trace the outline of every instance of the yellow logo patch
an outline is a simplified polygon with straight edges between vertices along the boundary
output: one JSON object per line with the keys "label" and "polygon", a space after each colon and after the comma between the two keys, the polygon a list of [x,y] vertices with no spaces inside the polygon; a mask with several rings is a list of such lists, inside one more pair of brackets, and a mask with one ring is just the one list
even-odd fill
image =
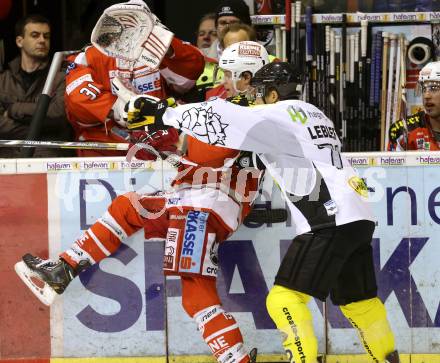
{"label": "yellow logo patch", "polygon": [[368,196],[368,190],[367,186],[364,181],[364,180],[357,176],[353,176],[355,177],[351,177],[348,181],[349,186],[357,193],[363,197],[367,198]]}

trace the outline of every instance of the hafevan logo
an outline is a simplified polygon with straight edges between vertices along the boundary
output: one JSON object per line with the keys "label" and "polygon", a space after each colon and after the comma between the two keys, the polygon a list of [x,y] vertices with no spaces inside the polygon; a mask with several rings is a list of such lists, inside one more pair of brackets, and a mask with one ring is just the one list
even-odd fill
{"label": "hafevan logo", "polygon": [[200,272],[201,266],[204,243],[205,237],[206,221],[209,214],[204,212],[190,211],[187,215],[185,225],[185,229],[182,244],[182,250],[180,258],[179,269],[182,272],[193,272],[197,273]]}
{"label": "hafevan logo", "polygon": [[366,20],[369,21],[379,21],[381,20],[381,16],[379,15],[363,14],[358,16],[358,21]]}
{"label": "hafevan logo", "polygon": [[91,169],[98,169],[111,170],[115,169],[114,164],[113,162],[99,161],[84,161],[82,165],[82,169],[86,170]]}
{"label": "hafevan logo", "polygon": [[48,162],[46,165],[47,171],[69,170],[74,170],[78,169],[78,163],[74,162]]}
{"label": "hafevan logo", "polygon": [[421,156],[417,158],[417,159],[421,165],[436,165],[440,164],[440,157],[425,156]]}
{"label": "hafevan logo", "polygon": [[406,159],[403,157],[381,157],[380,160],[380,165],[393,166],[401,166],[405,164]]}
{"label": "hafevan logo", "polygon": [[342,21],[342,17],[343,16],[339,15],[326,14],[321,16],[322,20],[322,22],[340,22]]}
{"label": "hafevan logo", "polygon": [[353,167],[360,166],[369,166],[370,164],[370,159],[367,157],[350,157],[346,159],[348,160],[348,161]]}
{"label": "hafevan logo", "polygon": [[392,15],[392,20],[395,21],[415,21],[417,20],[417,16],[418,15],[414,14],[396,13]]}
{"label": "hafevan logo", "polygon": [[134,160],[132,161],[123,161],[119,162],[119,169],[139,169],[139,168],[143,169],[148,167],[148,163],[146,161],[140,160]]}

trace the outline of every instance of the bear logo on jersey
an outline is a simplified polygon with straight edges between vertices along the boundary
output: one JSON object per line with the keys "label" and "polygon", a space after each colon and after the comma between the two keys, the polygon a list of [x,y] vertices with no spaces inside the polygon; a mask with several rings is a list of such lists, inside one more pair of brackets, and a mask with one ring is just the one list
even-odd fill
{"label": "bear logo on jersey", "polygon": [[221,116],[213,111],[211,107],[207,109],[194,107],[182,113],[182,120],[178,121],[180,128],[186,129],[192,131],[195,135],[203,137],[200,140],[212,145],[225,145],[224,141],[226,138],[225,130],[228,124],[221,122]]}

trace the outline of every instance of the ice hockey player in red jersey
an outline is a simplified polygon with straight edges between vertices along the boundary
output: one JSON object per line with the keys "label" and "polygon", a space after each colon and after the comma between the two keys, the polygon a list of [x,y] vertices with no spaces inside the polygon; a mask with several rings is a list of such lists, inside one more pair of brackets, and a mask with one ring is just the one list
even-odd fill
{"label": "ice hockey player in red jersey", "polygon": [[129,105],[129,122],[144,118],[157,128],[173,126],[205,143],[257,153],[260,160],[266,167],[266,172],[275,180],[289,209],[297,233],[282,260],[266,302],[268,313],[282,334],[284,346],[289,362],[318,363],[318,341],[314,331],[312,313],[307,305],[313,297],[325,302],[328,296],[358,332],[361,343],[369,357],[368,362],[387,363],[400,363],[394,337],[383,302],[377,296],[377,288],[371,243],[375,224],[367,202],[368,192],[366,185],[340,152],[341,143],[335,131],[333,122],[313,105],[298,99],[302,91],[300,71],[287,62],[268,63],[254,74],[251,83],[254,87],[257,107],[240,107],[220,99],[168,108],[163,102],[155,102],[145,97]]}
{"label": "ice hockey player in red jersey", "polygon": [[440,150],[440,61],[429,63],[423,67],[419,74],[419,86],[421,87],[424,110],[410,116],[405,119],[398,120],[391,125],[389,132],[389,140],[388,151],[395,151],[417,150],[422,151],[436,151]]}
{"label": "ice hockey player in red jersey", "polygon": [[[200,51],[190,44],[180,40],[161,24],[157,18],[141,0],[132,0],[126,3],[117,4],[106,9],[93,30],[91,41],[93,45],[86,48],[80,53],[70,58],[71,62],[67,69],[65,99],[67,117],[75,129],[77,140],[82,141],[113,142],[125,142],[117,129],[125,129],[125,123],[123,119],[123,109],[129,97],[139,94],[145,94],[161,98],[180,95],[190,90],[195,84],[204,67],[204,58]],[[123,156],[124,152],[113,151],[79,150],[78,156]],[[130,92],[120,92],[120,83]],[[131,52],[127,52],[126,48],[131,48]]]}
{"label": "ice hockey player in red jersey", "polygon": [[[187,151],[181,159],[178,174],[172,184],[173,188],[168,191],[145,195],[139,195],[132,192],[117,197],[110,205],[107,212],[61,255],[58,261],[46,260],[27,254],[18,265],[17,271],[23,280],[44,303],[50,304],[57,293],[63,293],[69,282],[83,270],[109,256],[118,249],[123,239],[144,228],[145,238],[165,238],[164,270],[167,275],[180,275],[182,283],[182,302],[184,310],[194,319],[203,338],[218,361],[224,363],[246,363],[255,361],[255,351],[248,354],[244,347],[242,335],[234,317],[223,309],[216,287],[216,278],[218,271],[218,245],[234,232],[249,213],[258,188],[261,172],[251,166],[258,162],[235,150],[208,145],[188,136]],[[224,51],[224,68],[235,82],[242,76],[249,83],[253,74],[268,62],[266,50],[256,42],[235,43],[230,52]],[[30,276],[38,277],[46,283],[43,289],[33,286]],[[236,104],[247,105],[246,99],[243,95],[230,100]]]}

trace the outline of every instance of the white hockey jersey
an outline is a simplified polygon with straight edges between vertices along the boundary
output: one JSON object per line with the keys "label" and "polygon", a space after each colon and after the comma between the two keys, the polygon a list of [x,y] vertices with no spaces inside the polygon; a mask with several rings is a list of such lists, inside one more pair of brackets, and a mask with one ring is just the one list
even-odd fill
{"label": "white hockey jersey", "polygon": [[250,107],[241,107],[220,99],[214,99],[207,102],[190,104],[167,109],[163,117],[163,122],[167,125],[175,127],[205,143],[236,149],[256,152],[280,188],[290,210],[298,234],[364,219],[374,220],[367,203],[368,192],[365,184],[348,162],[340,153],[341,144],[332,122],[315,106],[299,100],[288,100],[269,105]]}

